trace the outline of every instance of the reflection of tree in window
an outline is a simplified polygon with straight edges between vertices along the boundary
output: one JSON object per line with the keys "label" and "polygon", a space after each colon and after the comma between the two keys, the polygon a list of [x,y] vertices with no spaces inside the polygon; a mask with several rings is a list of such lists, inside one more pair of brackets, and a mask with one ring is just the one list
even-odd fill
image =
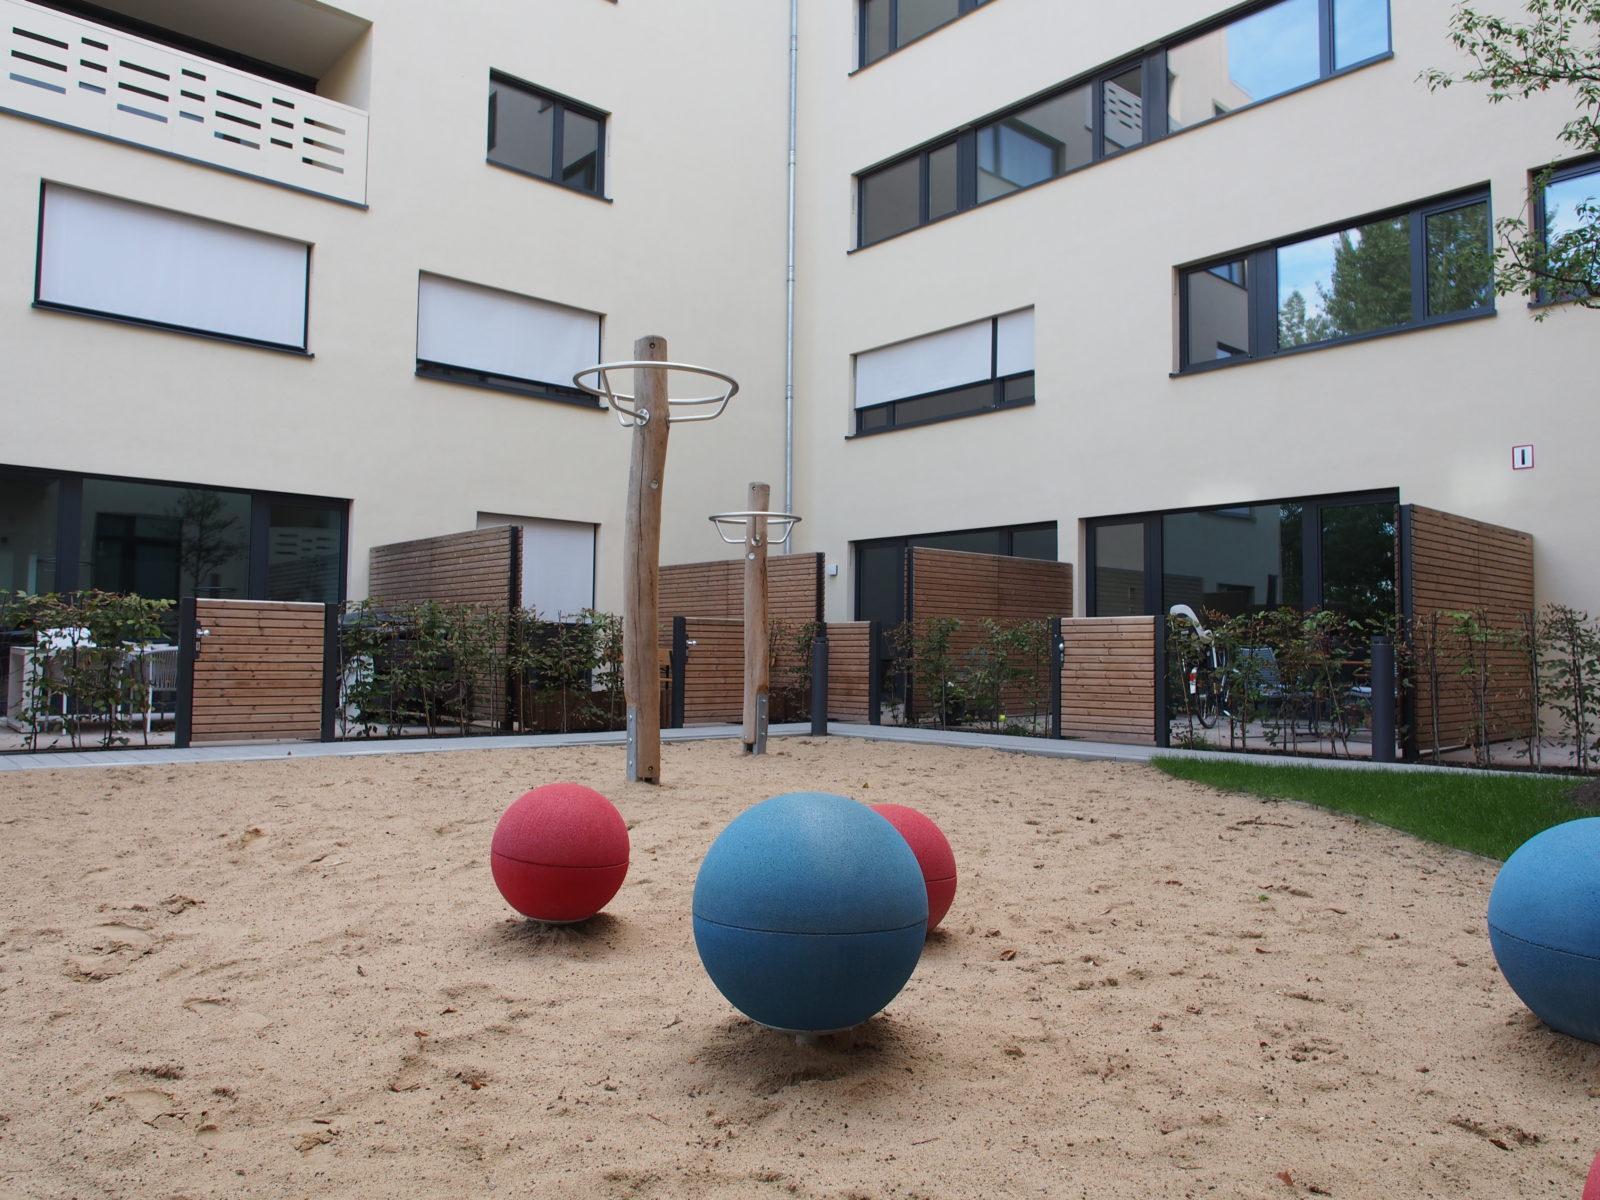
{"label": "reflection of tree in window", "polygon": [[171,511],[182,527],[178,555],[185,580],[185,595],[204,596],[223,593],[219,569],[230,564],[246,550],[245,538],[234,536],[240,523],[237,516],[225,514],[222,497],[217,492],[198,489],[186,489]]}
{"label": "reflection of tree in window", "polygon": [[1356,620],[1375,623],[1384,629],[1392,626],[1398,609],[1395,579],[1395,505],[1388,503],[1325,506],[1322,510],[1321,547],[1323,568],[1322,606]]}
{"label": "reflection of tree in window", "polygon": [[1482,202],[1430,215],[1426,218],[1427,311],[1430,316],[1465,311],[1485,306],[1490,302],[1492,257],[1489,247],[1489,226],[1487,204]]}
{"label": "reflection of tree in window", "polygon": [[[1280,278],[1279,347],[1302,345],[1395,327],[1412,320],[1412,294],[1409,216],[1404,215],[1303,242],[1278,250]],[[1294,282],[1296,273],[1288,267],[1293,263],[1302,263],[1330,248],[1331,253],[1312,282],[1318,300],[1314,308]],[[1293,289],[1283,294],[1285,283]]]}
{"label": "reflection of tree in window", "polygon": [[1539,297],[1542,301],[1567,300],[1600,296],[1600,172],[1593,169],[1554,180],[1543,191],[1540,218],[1541,245],[1533,259],[1534,266],[1546,285]]}

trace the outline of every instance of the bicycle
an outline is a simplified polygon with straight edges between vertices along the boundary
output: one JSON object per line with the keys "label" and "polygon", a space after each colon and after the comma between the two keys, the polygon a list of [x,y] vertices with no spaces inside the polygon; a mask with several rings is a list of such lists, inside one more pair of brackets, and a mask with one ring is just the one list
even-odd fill
{"label": "bicycle", "polygon": [[1169,610],[1169,617],[1183,617],[1192,625],[1195,637],[1204,646],[1204,655],[1201,661],[1186,668],[1184,672],[1187,708],[1203,728],[1213,728],[1220,716],[1229,716],[1228,697],[1230,672],[1226,654],[1216,644],[1213,633],[1206,629],[1190,606],[1176,603]]}

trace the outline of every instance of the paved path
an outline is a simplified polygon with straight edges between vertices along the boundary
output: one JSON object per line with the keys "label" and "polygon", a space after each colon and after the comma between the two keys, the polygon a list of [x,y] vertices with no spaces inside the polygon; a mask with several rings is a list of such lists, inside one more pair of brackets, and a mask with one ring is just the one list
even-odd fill
{"label": "paved path", "polygon": [[[618,731],[600,733],[354,740],[325,743],[253,743],[191,747],[0,754],[0,771],[282,759],[286,757],[308,757],[420,753],[584,745],[626,745],[626,733]],[[1430,770],[1462,770],[1415,764],[1377,764],[1364,760],[1309,760],[1290,756],[1220,754],[1070,739],[1063,740],[889,726],[833,723],[829,727],[830,735],[883,741],[985,748],[1070,759],[1146,762],[1155,756],[1222,758],[1265,764],[1319,765],[1351,769]],[[719,725],[661,731],[663,741],[732,740],[741,737],[741,725]],[[810,723],[774,725],[768,730],[771,738],[810,736]]]}

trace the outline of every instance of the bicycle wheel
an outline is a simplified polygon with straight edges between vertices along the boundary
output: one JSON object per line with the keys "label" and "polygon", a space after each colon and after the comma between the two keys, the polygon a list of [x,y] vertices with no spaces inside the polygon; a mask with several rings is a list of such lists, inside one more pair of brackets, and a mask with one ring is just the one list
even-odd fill
{"label": "bicycle wheel", "polygon": [[1203,727],[1208,729],[1215,726],[1219,713],[1219,706],[1216,693],[1209,688],[1197,692],[1193,698],[1194,711],[1196,718]]}

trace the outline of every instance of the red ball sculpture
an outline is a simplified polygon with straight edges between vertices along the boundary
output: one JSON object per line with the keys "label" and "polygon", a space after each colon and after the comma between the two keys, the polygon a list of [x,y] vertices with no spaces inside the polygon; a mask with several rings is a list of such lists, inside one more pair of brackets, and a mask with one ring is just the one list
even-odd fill
{"label": "red ball sculpture", "polygon": [[1591,1166],[1581,1200],[1600,1200],[1600,1154],[1597,1155]]}
{"label": "red ball sculpture", "polygon": [[927,891],[929,912],[927,927],[930,933],[948,912],[956,892],[957,872],[954,854],[947,840],[935,822],[917,810],[906,806],[885,803],[872,805],[873,809],[890,822],[908,843],[922,870]]}
{"label": "red ball sculpture", "polygon": [[550,925],[580,922],[598,913],[617,893],[628,871],[629,839],[624,820],[606,796],[575,783],[552,783],[527,791],[507,809],[496,826],[491,845],[491,868],[496,885],[507,902],[527,917]]}

